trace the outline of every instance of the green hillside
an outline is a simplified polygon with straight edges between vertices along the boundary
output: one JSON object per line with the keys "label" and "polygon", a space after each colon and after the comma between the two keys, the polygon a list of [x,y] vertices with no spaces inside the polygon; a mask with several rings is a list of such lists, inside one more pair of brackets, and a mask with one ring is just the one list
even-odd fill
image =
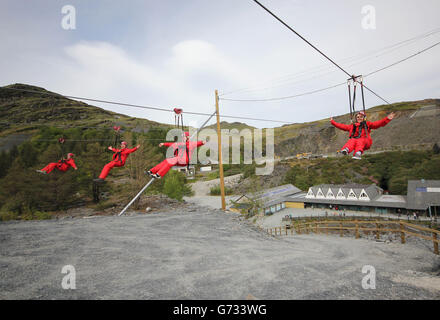
{"label": "green hillside", "polygon": [[[440,145],[440,99],[427,99],[422,101],[404,102],[377,106],[367,110],[368,120],[373,121],[380,120],[393,111],[398,115],[386,126],[372,131],[373,144],[370,150],[372,152],[386,150],[397,150],[430,149],[436,143]],[[333,154],[343,146],[348,137],[346,132],[337,129],[330,124],[330,118],[307,123],[286,125],[275,129],[275,151],[277,156],[284,157],[306,152],[311,152],[315,154]],[[350,114],[334,116],[335,122],[350,124]]]}
{"label": "green hillside", "polygon": [[7,90],[0,88],[0,151],[4,149],[8,149],[13,146],[10,144],[5,147],[6,139],[1,138],[19,135],[19,137],[27,137],[31,136],[44,126],[50,126],[64,129],[75,128],[88,129],[86,128],[105,129],[110,129],[114,126],[122,126],[124,130],[136,132],[147,132],[151,129],[161,128],[166,129],[171,126],[144,119],[140,119],[109,111],[77,101],[65,98],[57,94],[38,87],[21,84],[8,85],[4,88],[20,89],[25,91]]}
{"label": "green hillside", "polygon": [[[0,219],[20,218],[24,219],[49,218],[53,212],[84,206],[98,210],[104,210],[128,202],[149,179],[144,174],[144,168],[150,168],[165,158],[166,148],[158,148],[158,142],[164,141],[167,130],[172,126],[144,119],[140,119],[112,112],[60,96],[41,88],[22,84],[15,84],[7,87],[26,91],[0,89]],[[354,161],[349,157],[333,157],[310,160],[286,160],[276,165],[274,173],[268,176],[255,176],[255,165],[225,165],[225,176],[244,172],[244,178],[235,192],[237,193],[289,183],[294,184],[305,191],[309,186],[324,183],[375,183],[394,194],[405,193],[407,179],[440,179],[440,161],[439,150],[432,147],[440,145],[440,99],[430,99],[421,101],[397,103],[389,106],[378,106],[368,110],[368,118],[373,121],[384,117],[391,111],[397,112],[397,116],[389,125],[373,132],[374,146],[366,153],[361,161]],[[334,155],[347,139],[347,134],[332,127],[327,119],[307,123],[288,125],[275,128],[275,151],[278,158],[290,157],[303,152]],[[141,148],[129,157],[124,168],[117,168],[112,171],[107,182],[100,190],[103,195],[101,203],[94,203],[92,193],[93,178],[98,176],[104,164],[110,161],[112,154],[106,147],[114,145],[117,138],[112,126],[122,126],[120,139],[128,142],[130,147],[140,144]],[[148,192],[153,193],[164,193],[177,199],[191,193],[184,175],[171,171],[165,178],[155,182]],[[64,173],[54,172],[48,175],[42,175],[36,172],[50,162],[55,162],[68,152],[74,152],[78,170]],[[222,129],[254,129],[245,123],[233,122],[221,122]],[[334,118],[339,122],[349,123],[349,115],[342,115]],[[63,136],[66,141],[62,146],[57,140]],[[214,178],[217,172],[212,172],[207,178]],[[388,149],[394,152],[374,153]]]}
{"label": "green hillside", "polygon": [[[79,206],[87,206],[97,210],[101,210],[128,202],[149,179],[144,173],[144,168],[150,168],[165,158],[166,148],[158,148],[158,143],[165,140],[167,130],[170,126],[143,119],[138,119],[111,112],[59,96],[0,89],[0,122],[2,126],[0,130],[0,168],[0,220],[14,218],[29,219],[50,218],[49,212],[56,212]],[[93,179],[98,176],[105,163],[110,161],[113,153],[106,148],[115,145],[117,137],[113,129],[114,125],[121,126],[121,134],[119,141],[126,140],[131,148],[139,143],[142,147],[127,159],[125,167],[114,169],[105,185],[101,187],[102,201],[98,204],[93,202]],[[183,194],[190,194],[190,189],[185,186],[185,176],[177,172],[173,172],[157,182],[150,188],[149,193],[173,191],[170,196],[180,200]],[[56,162],[69,152],[75,153],[75,161],[79,169],[61,173],[56,170],[46,176],[36,172],[51,162]],[[14,88],[43,92],[48,92],[43,89],[24,85],[14,85]],[[61,136],[65,139],[64,145],[57,142]]]}

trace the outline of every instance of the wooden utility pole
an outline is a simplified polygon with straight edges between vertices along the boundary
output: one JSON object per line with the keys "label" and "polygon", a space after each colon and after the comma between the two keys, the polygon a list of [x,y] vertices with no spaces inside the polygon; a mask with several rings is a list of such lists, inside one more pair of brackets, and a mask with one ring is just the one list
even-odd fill
{"label": "wooden utility pole", "polygon": [[218,146],[218,158],[219,166],[220,182],[221,196],[222,206],[222,210],[226,210],[225,194],[224,185],[224,175],[223,171],[222,154],[221,133],[220,123],[219,108],[219,103],[218,92],[219,91],[215,90],[215,94],[216,114],[217,124]]}

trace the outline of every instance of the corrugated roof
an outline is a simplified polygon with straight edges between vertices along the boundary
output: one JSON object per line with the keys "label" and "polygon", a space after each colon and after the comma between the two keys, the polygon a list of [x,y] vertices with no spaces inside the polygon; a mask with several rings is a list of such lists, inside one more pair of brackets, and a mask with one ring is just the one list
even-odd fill
{"label": "corrugated roof", "polygon": [[297,193],[302,192],[301,190],[291,184],[287,184],[281,186],[268,189],[265,190],[261,192],[250,194],[249,193],[248,197],[262,201],[269,201],[275,198],[282,198],[288,195],[296,194]]}
{"label": "corrugated roof", "polygon": [[363,206],[368,207],[381,207],[402,208],[406,208],[406,201],[400,201],[402,196],[396,196],[399,197],[394,200],[396,201],[374,201],[352,200],[328,199],[313,199],[302,197],[291,197],[287,196],[289,197],[285,197],[285,201],[295,202],[314,203],[324,204],[341,205]]}
{"label": "corrugated roof", "polygon": [[284,202],[284,198],[287,196],[303,193],[300,189],[291,184],[286,184],[278,187],[270,188],[260,192],[243,195],[234,201],[238,201],[244,197],[246,197],[250,201],[254,200],[259,201],[264,208],[268,207],[272,205]]}
{"label": "corrugated roof", "polygon": [[[364,188],[371,201],[319,198],[307,198],[305,196],[286,197],[286,201],[311,203],[334,204],[344,205],[365,206],[401,208],[405,208],[411,210],[426,210],[431,206],[440,206],[440,180],[409,180],[408,185],[407,196],[395,195],[382,195],[382,189],[373,184],[368,186],[362,185],[335,185],[332,189],[333,193],[337,195],[337,190],[341,189],[347,197],[351,188],[359,198],[360,191]],[[321,185],[311,187],[315,194],[320,187],[325,197],[330,185]]]}
{"label": "corrugated roof", "polygon": [[315,196],[320,188],[323,193],[325,197],[329,189],[331,189],[336,198],[340,188],[346,197],[347,197],[351,189],[355,194],[358,198],[364,189],[371,201],[379,196],[383,193],[382,189],[373,184],[369,185],[357,184],[346,184],[340,185],[324,184],[313,186],[311,188]]}

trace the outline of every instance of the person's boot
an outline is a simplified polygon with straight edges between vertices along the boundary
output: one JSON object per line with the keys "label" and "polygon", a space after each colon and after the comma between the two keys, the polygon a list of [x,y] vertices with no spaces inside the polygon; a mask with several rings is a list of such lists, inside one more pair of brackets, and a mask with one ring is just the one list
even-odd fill
{"label": "person's boot", "polygon": [[97,178],[97,179],[92,180],[97,183],[103,183],[105,180],[101,178]]}
{"label": "person's boot", "polygon": [[341,152],[344,156],[347,155],[348,155],[348,150],[349,152],[348,148],[343,148],[345,149],[341,150]]}
{"label": "person's boot", "polygon": [[354,159],[361,160],[361,155],[363,154],[359,151],[357,152],[356,152],[354,156],[352,158]]}
{"label": "person's boot", "polygon": [[145,169],[144,172],[146,175],[152,176],[152,172],[149,170]]}
{"label": "person's boot", "polygon": [[36,172],[43,174],[47,174],[47,172],[42,170],[36,170]]}

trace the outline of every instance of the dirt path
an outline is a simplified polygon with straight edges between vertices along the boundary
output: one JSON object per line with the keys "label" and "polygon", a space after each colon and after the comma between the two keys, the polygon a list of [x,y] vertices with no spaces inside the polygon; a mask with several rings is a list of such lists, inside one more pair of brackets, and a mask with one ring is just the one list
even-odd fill
{"label": "dirt path", "polygon": [[[162,211],[157,214],[42,221],[0,223],[0,299],[244,299],[250,295],[260,299],[439,299],[438,274],[440,268],[440,258],[432,253],[429,248],[412,244],[384,243],[361,239],[341,238],[337,236],[311,235],[298,235],[276,238],[263,233],[237,215],[190,205],[178,210]],[[64,290],[61,285],[64,275],[60,272],[65,264],[74,266],[76,273],[76,290]],[[361,285],[364,275],[361,268],[366,265],[374,266],[376,271],[376,289],[364,290]]]}
{"label": "dirt path", "polygon": [[[190,197],[184,197],[184,200],[189,203],[209,207],[213,209],[221,209],[221,196],[209,196],[210,189],[215,186],[220,184],[220,179],[213,179],[215,180],[203,181],[198,181],[191,184],[192,189],[194,192],[194,196]],[[237,175],[229,176],[224,178],[226,186],[230,186],[235,184],[241,179],[242,173]],[[227,210],[230,206],[230,200],[237,198],[237,196],[225,196],[226,204]]]}
{"label": "dirt path", "polygon": [[[215,186],[220,184],[220,179],[218,178],[219,179],[215,179],[207,181],[198,181],[194,183],[191,184],[192,189],[195,193],[194,196],[208,196],[211,188]],[[230,176],[224,178],[225,186],[236,184],[240,179],[242,175],[243,174],[239,174]]]}

